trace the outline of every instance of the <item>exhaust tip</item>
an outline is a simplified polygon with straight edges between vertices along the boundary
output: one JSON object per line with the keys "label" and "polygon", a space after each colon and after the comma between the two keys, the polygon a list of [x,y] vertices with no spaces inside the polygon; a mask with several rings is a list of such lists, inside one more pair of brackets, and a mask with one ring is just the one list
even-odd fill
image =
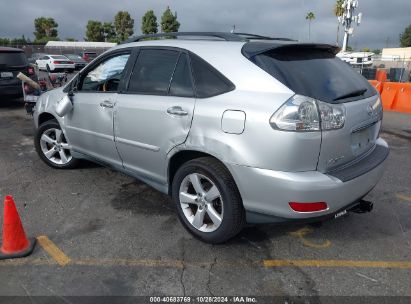
{"label": "exhaust tip", "polygon": [[358,205],[354,206],[352,209],[348,210],[355,213],[364,213],[371,212],[373,209],[373,203],[369,201],[364,200],[360,200]]}

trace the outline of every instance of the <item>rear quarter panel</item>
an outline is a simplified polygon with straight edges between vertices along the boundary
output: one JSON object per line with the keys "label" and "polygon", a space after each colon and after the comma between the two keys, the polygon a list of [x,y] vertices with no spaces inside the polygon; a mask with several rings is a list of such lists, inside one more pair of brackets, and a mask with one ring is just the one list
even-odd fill
{"label": "rear quarter panel", "polygon": [[[210,98],[197,100],[191,129],[184,148],[187,149],[201,151],[213,155],[224,162],[233,164],[282,171],[307,171],[316,169],[321,143],[321,132],[308,132],[302,133],[278,131],[273,129],[269,123],[270,118],[279,107],[293,95],[293,93],[270,93],[235,90],[229,93]],[[246,116],[245,128],[243,134],[230,134],[223,131],[221,126],[223,113],[227,110],[239,110],[245,112]]]}

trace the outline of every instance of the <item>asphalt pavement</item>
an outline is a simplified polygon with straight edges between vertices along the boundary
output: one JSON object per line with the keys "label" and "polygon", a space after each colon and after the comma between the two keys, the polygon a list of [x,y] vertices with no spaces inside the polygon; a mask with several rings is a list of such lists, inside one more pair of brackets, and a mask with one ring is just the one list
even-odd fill
{"label": "asphalt pavement", "polygon": [[172,202],[167,196],[128,176],[85,161],[78,170],[55,170],[44,164],[36,154],[33,144],[33,119],[26,115],[21,105],[10,102],[0,106],[0,198],[10,193],[14,197],[28,235],[39,238],[39,242],[30,258],[0,261],[0,296],[53,296],[68,302],[60,297],[85,295],[150,296],[236,296],[240,295],[267,296],[310,296],[313,302],[321,302],[321,296],[411,296],[411,114],[385,113],[381,136],[390,143],[391,151],[382,180],[366,199],[374,202],[374,211],[364,214],[350,214],[319,226],[301,225],[274,226],[266,225],[246,228],[238,237],[223,245],[210,245],[202,243],[187,233],[178,221]]}

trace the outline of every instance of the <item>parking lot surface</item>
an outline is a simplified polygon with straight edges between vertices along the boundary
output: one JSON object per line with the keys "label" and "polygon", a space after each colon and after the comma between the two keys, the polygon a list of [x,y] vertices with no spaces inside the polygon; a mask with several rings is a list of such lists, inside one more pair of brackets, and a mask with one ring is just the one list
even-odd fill
{"label": "parking lot surface", "polygon": [[135,179],[100,166],[85,161],[79,169],[66,171],[51,169],[38,158],[33,145],[33,125],[31,117],[26,115],[21,105],[11,102],[0,106],[0,196],[13,195],[28,235],[39,238],[38,244],[29,258],[0,261],[0,295],[59,296],[100,295],[198,295],[311,296],[313,300],[320,296],[411,296],[411,116],[394,113],[385,113],[382,136],[392,146],[384,177],[366,199],[374,202],[374,211],[364,214],[350,214],[319,226],[299,225],[247,227],[238,237],[223,245],[208,245],[197,240],[187,233],[179,222],[170,199]]}

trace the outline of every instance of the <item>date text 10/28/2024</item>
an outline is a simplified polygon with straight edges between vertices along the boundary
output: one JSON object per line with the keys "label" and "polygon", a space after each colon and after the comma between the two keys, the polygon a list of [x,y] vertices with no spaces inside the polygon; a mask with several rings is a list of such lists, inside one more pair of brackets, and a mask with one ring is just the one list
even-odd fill
{"label": "date text 10/28/2024", "polygon": [[164,296],[159,297],[150,297],[150,303],[257,303],[257,299],[253,297],[236,296],[228,297],[216,297],[200,296],[192,297],[188,296],[176,297],[172,296],[170,297]]}

